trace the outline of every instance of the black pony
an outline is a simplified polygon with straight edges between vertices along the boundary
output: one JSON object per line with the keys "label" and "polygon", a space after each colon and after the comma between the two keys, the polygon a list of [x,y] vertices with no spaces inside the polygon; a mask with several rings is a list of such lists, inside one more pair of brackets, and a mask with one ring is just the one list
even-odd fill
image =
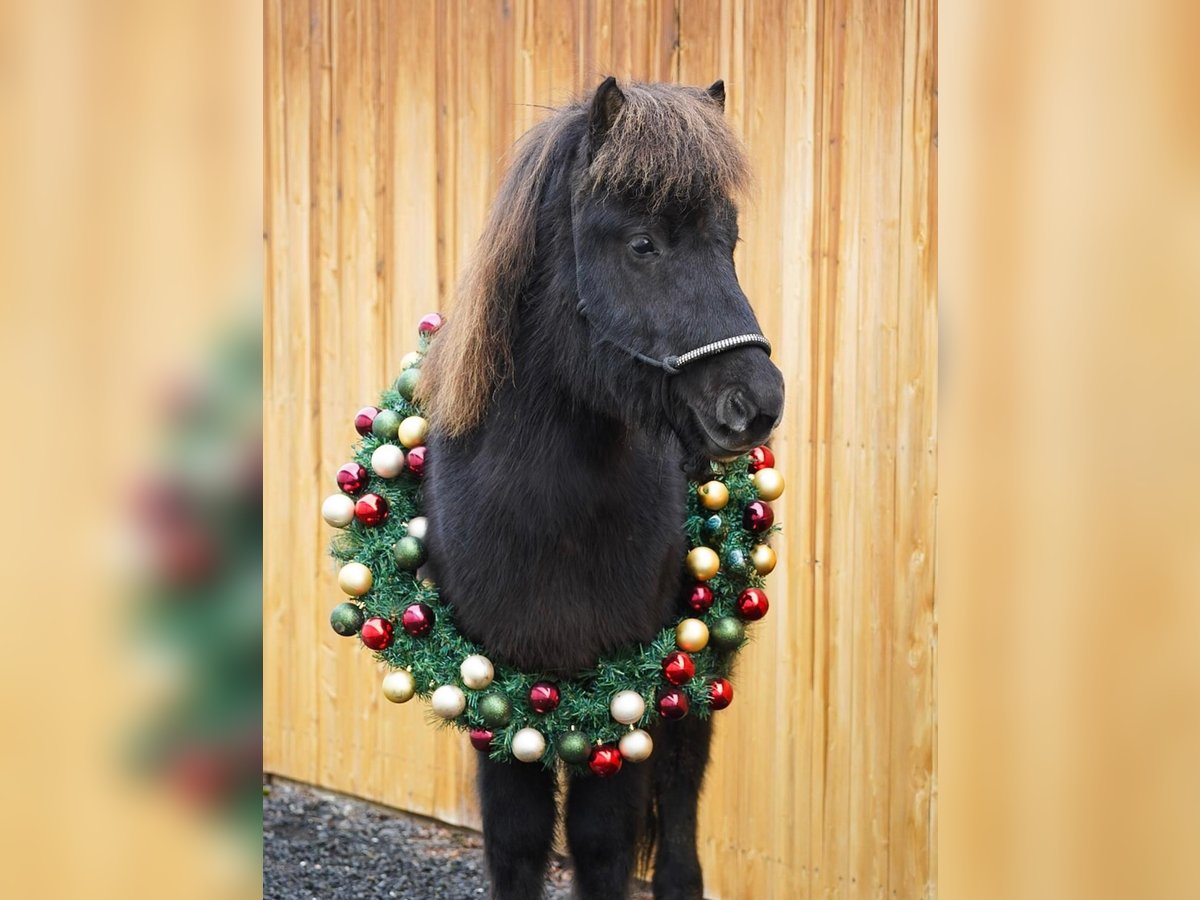
{"label": "black pony", "polygon": [[[734,271],[733,252],[738,237],[735,198],[748,180],[744,154],[724,119],[724,84],[705,90],[671,85],[619,85],[609,77],[587,101],[558,110],[520,143],[452,312],[423,366],[421,391],[432,421],[426,489],[431,567],[462,631],[497,661],[566,677],[625,645],[650,641],[672,617],[682,590],[686,477],[714,458],[731,458],[766,439],[782,414],[783,384]],[[572,777],[566,800],[566,829],[579,897],[607,900],[627,896],[640,838],[654,842],[656,898],[702,898],[702,876],[696,848],[697,801],[709,753],[710,723],[691,717],[654,729],[651,761],[625,767],[613,778]],[[539,898],[556,822],[556,776],[538,765],[481,761],[479,775],[486,850],[495,898]],[[739,335],[744,339],[712,348],[697,361],[676,359],[687,351]]]}

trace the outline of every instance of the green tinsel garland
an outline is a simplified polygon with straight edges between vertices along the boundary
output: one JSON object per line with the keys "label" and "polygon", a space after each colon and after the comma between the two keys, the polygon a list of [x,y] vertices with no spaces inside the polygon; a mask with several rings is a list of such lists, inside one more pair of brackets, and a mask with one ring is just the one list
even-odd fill
{"label": "green tinsel garland", "polygon": [[[462,729],[491,729],[490,756],[497,760],[513,760],[512,738],[522,728],[534,728],[546,739],[541,761],[547,768],[559,761],[555,743],[564,732],[581,732],[592,747],[614,747],[634,728],[644,728],[660,719],[657,698],[672,687],[686,694],[690,714],[706,718],[710,713],[710,682],[729,675],[736,654],[746,639],[719,650],[710,638],[707,647],[688,653],[696,672],[684,685],[671,685],[664,676],[663,660],[677,649],[676,625],[687,618],[699,618],[711,631],[722,618],[746,623],[739,614],[738,597],[748,588],[762,588],[763,578],[751,561],[751,554],[778,526],[755,532],[744,526],[745,507],[761,498],[751,470],[753,464],[749,454],[725,465],[713,464],[713,478],[728,488],[728,501],[719,511],[702,506],[696,481],[690,486],[685,531],[691,548],[710,547],[719,556],[720,570],[705,582],[714,595],[711,607],[703,612],[688,610],[646,646],[632,646],[568,680],[495,664],[493,681],[483,689],[466,688],[459,668],[470,655],[487,655],[486,649],[464,638],[455,627],[452,608],[440,598],[436,586],[398,563],[394,547],[407,533],[407,522],[422,515],[421,479],[406,468],[395,478],[383,478],[372,471],[371,458],[378,446],[398,441],[369,431],[355,450],[355,461],[369,472],[369,482],[352,495],[376,494],[388,502],[387,520],[371,527],[354,518],[332,542],[331,554],[343,563],[358,562],[369,568],[373,581],[367,593],[351,599],[362,612],[351,619],[381,617],[394,625],[391,643],[375,655],[391,668],[411,671],[416,695],[428,699],[439,686],[456,685],[467,699],[462,714],[447,721]],[[419,352],[406,356],[403,371],[391,389],[383,391],[378,409],[394,411],[403,420],[423,413],[411,398],[424,352],[441,320],[435,315],[421,321]],[[637,723],[621,724],[612,717],[609,705],[615,693],[633,689],[645,700],[645,713]],[[405,608],[423,602],[433,611],[434,626],[422,636],[409,635],[400,624]],[[480,700],[498,692],[510,700],[511,720],[502,727],[490,726],[480,714]],[[531,687],[542,680],[556,684],[561,697],[556,709],[539,715],[528,702]],[[766,572],[774,565],[774,554],[762,545],[757,552],[771,557]],[[585,761],[568,764],[573,771],[588,772]],[[725,621],[726,630],[740,631]]]}

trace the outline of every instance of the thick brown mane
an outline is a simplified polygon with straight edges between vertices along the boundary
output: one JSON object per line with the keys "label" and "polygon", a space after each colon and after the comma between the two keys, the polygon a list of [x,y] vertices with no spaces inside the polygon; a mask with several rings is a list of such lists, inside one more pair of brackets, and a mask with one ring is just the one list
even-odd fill
{"label": "thick brown mane", "polygon": [[[553,164],[561,159],[562,141],[584,135],[591,97],[562,108],[528,132],[516,146],[512,164],[495,199],[476,250],[460,284],[454,304],[423,365],[419,394],[436,428],[455,436],[467,433],[480,423],[494,390],[511,368],[511,335],[517,295],[534,260],[537,209]],[[633,194],[653,209],[674,198],[697,201],[720,196],[735,197],[745,190],[749,168],[741,145],[724,119],[722,106],[702,89],[674,85],[629,83],[621,85],[625,100],[589,166],[580,188],[599,193]]]}

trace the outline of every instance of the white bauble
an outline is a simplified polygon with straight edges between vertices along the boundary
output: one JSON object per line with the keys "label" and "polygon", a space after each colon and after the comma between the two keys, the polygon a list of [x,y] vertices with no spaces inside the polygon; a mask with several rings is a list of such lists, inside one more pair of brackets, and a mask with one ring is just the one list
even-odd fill
{"label": "white bauble", "polygon": [[403,471],[405,463],[405,456],[402,448],[394,444],[382,444],[372,453],[371,462],[371,468],[380,478],[395,478]]}
{"label": "white bauble", "polygon": [[351,596],[362,596],[370,590],[373,584],[373,575],[370,569],[362,563],[356,562],[351,562],[344,565],[339,572],[338,579],[339,585],[343,591]]}
{"label": "white bauble", "polygon": [[493,664],[485,656],[474,654],[465,658],[460,666],[460,674],[465,685],[469,688],[475,690],[481,690],[487,687],[492,683],[494,676]]}
{"label": "white bauble", "polygon": [[535,762],[541,759],[545,752],[546,744],[544,736],[534,728],[527,727],[519,730],[513,735],[511,747],[514,757],[523,762]]}
{"label": "white bauble", "polygon": [[410,351],[401,358],[400,365],[400,370],[403,371],[421,362],[422,354],[417,351]]}
{"label": "white bauble", "polygon": [[396,703],[405,703],[415,695],[415,680],[409,671],[401,669],[388,673],[383,680],[382,689],[387,700]]}
{"label": "white bauble", "polygon": [[329,525],[339,528],[343,528],[349,525],[354,519],[355,501],[349,496],[343,493],[337,493],[327,497],[322,504],[321,513],[324,519]]}
{"label": "white bauble", "polygon": [[634,724],[642,718],[645,712],[645,701],[637,692],[630,690],[625,690],[617,693],[610,702],[610,713],[615,720],[622,724]]}
{"label": "white bauble", "polygon": [[653,750],[653,742],[649,734],[645,730],[637,729],[626,734],[620,739],[618,748],[622,757],[631,762],[640,762],[650,757]]}
{"label": "white bauble", "polygon": [[420,540],[425,541],[427,530],[427,519],[423,516],[418,516],[409,520],[407,524],[407,534]]}
{"label": "white bauble", "polygon": [[466,705],[466,698],[462,690],[454,685],[442,685],[434,691],[431,700],[431,707],[436,714],[447,719],[452,719],[462,714]]}

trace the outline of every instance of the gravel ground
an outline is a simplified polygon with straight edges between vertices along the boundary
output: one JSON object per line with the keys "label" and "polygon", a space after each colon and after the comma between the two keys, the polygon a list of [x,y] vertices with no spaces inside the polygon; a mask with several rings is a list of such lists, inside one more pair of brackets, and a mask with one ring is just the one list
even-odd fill
{"label": "gravel ground", "polygon": [[[399,898],[403,900],[461,900],[488,897],[481,834],[307,786],[275,779],[264,799],[264,900],[341,900],[345,898]],[[569,863],[554,857],[548,873],[545,900],[567,900],[571,897]],[[635,898],[650,898],[650,892],[639,889]]]}

